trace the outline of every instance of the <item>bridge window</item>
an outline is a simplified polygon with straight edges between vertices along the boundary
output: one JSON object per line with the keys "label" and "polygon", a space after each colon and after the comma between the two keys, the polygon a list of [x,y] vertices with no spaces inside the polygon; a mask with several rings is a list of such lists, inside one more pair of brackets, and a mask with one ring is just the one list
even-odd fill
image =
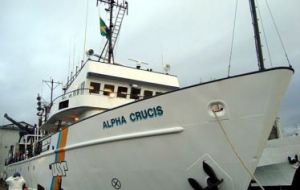
{"label": "bridge window", "polygon": [[156,92],[156,95],[160,95],[164,93],[162,92]]}
{"label": "bridge window", "polygon": [[110,94],[114,92],[114,86],[112,85],[105,84],[104,86],[104,90],[103,95],[109,96],[112,95]]}
{"label": "bridge window", "polygon": [[69,100],[66,100],[59,103],[59,109],[63,109],[68,107],[69,103]]}
{"label": "bridge window", "polygon": [[144,92],[144,96],[145,100],[147,98],[149,98],[153,96],[153,91],[145,90]]}
{"label": "bridge window", "polygon": [[100,91],[100,83],[92,82],[90,82],[89,94],[90,93],[99,93]]}
{"label": "bridge window", "polygon": [[125,87],[119,86],[118,89],[117,93],[117,97],[124,98],[126,98],[127,94],[127,90],[129,90]]}
{"label": "bridge window", "polygon": [[132,87],[131,90],[130,98],[133,99],[139,99],[139,94],[140,96],[141,89],[139,88]]}

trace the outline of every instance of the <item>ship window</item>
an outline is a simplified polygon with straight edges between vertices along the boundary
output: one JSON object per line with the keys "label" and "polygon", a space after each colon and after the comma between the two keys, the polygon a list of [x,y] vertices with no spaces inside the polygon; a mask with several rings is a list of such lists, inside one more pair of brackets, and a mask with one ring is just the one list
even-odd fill
{"label": "ship window", "polygon": [[149,98],[153,96],[153,91],[145,90],[144,92],[144,96],[145,100],[147,98]]}
{"label": "ship window", "polygon": [[156,92],[156,95],[160,95],[164,93],[162,92]]}
{"label": "ship window", "polygon": [[117,97],[124,98],[126,98],[127,94],[127,88],[125,87],[119,86],[118,89],[117,93]]}
{"label": "ship window", "polygon": [[103,95],[109,96],[110,94],[114,92],[114,86],[112,85],[105,84],[104,86],[104,90]]}
{"label": "ship window", "polygon": [[99,93],[100,91],[100,83],[92,82],[90,82],[90,86],[89,93]]}
{"label": "ship window", "polygon": [[59,103],[59,109],[67,108],[69,103],[69,100],[66,100]]}
{"label": "ship window", "polygon": [[139,99],[139,97],[141,89],[139,88],[132,87],[131,90],[130,98],[133,99]]}

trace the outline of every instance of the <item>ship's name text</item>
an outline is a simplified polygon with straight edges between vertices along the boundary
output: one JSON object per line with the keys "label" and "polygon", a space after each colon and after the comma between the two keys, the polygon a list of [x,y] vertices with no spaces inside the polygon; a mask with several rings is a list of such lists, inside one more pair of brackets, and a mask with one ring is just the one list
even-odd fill
{"label": "ship's name text", "polygon": [[113,127],[120,126],[128,123],[127,122],[127,121],[134,122],[150,119],[162,116],[164,112],[162,107],[160,106],[155,106],[157,107],[153,107],[146,109],[130,113],[128,116],[129,117],[122,116],[116,117],[109,120],[103,121],[103,129],[108,129]]}

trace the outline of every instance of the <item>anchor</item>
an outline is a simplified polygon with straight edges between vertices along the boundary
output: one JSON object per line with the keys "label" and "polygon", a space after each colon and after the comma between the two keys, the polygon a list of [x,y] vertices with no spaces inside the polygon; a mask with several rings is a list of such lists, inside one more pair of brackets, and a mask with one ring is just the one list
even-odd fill
{"label": "anchor", "polygon": [[207,187],[203,188],[198,181],[193,178],[188,178],[188,181],[190,185],[191,185],[194,190],[218,190],[218,186],[223,182],[223,179],[218,179],[214,171],[210,165],[208,165],[204,160],[203,163],[203,169],[205,173],[209,176],[207,179]]}

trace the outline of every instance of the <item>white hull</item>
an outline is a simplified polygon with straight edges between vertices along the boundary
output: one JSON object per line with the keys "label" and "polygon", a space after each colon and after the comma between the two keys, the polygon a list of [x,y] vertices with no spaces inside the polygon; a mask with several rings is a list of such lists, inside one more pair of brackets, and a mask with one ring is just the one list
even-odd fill
{"label": "white hull", "polygon": [[[280,107],[280,103],[288,84],[293,71],[286,68],[279,68],[261,72],[256,72],[186,88],[159,96],[122,106],[89,118],[73,125],[59,133],[51,136],[51,146],[55,149],[44,152],[40,155],[31,159],[12,164],[6,168],[9,176],[16,171],[20,171],[30,186],[36,188],[38,183],[47,189],[57,189],[60,178],[62,179],[61,188],[66,189],[114,189],[111,182],[114,177],[121,181],[121,189],[136,190],[170,189],[175,190],[192,189],[187,180],[190,176],[195,179],[203,186],[206,186],[206,175],[203,171],[202,164],[204,160],[213,168],[219,178],[225,179],[220,185],[221,190],[238,190],[247,189],[251,178],[226,139],[227,136],[248,169],[253,174],[264,148],[274,120]],[[224,105],[224,109],[219,115],[220,120],[225,132],[223,132],[209,106],[212,102],[219,102]],[[148,110],[147,119],[142,119],[138,121],[135,113],[143,110]],[[120,118],[122,122],[122,115],[126,121],[108,128],[114,122],[110,119]],[[53,175],[67,175],[62,177],[53,177]],[[55,164],[65,160],[64,164]],[[58,138],[63,140],[58,142]]]}

